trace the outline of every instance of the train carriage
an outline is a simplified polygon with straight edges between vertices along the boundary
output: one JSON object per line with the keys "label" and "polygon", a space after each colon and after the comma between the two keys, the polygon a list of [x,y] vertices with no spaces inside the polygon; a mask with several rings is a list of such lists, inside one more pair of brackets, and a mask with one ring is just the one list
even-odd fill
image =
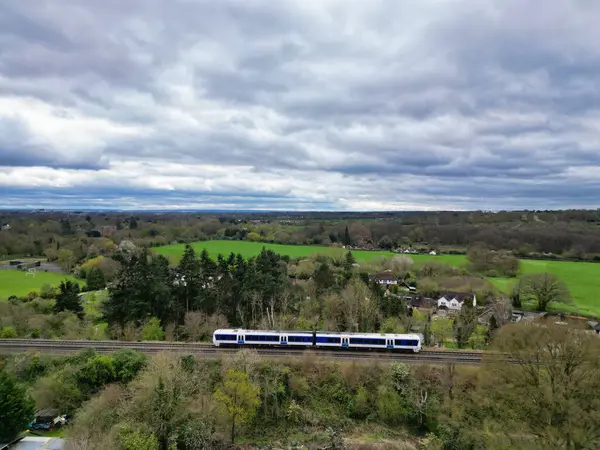
{"label": "train carriage", "polygon": [[225,329],[219,329],[214,332],[213,337],[213,344],[218,347],[233,346],[242,346],[249,347],[253,346],[264,347],[285,347],[309,347],[313,345],[314,333],[301,331],[285,331],[263,330]]}
{"label": "train carriage", "polygon": [[423,336],[418,334],[393,334],[371,333],[329,332],[257,330],[231,329],[219,329],[213,333],[213,344],[217,347],[279,347],[306,348],[310,347],[336,349],[411,351],[416,353],[421,350]]}

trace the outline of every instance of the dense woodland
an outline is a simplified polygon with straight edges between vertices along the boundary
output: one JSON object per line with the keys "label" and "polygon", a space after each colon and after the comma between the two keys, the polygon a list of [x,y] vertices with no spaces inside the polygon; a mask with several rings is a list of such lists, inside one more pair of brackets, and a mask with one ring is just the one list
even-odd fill
{"label": "dense woodland", "polygon": [[595,335],[549,322],[534,324],[514,324],[501,328],[494,338],[494,348],[507,354],[520,364],[507,364],[503,359],[487,358],[482,366],[441,366],[364,363],[331,363],[306,355],[286,362],[265,360],[248,349],[219,360],[196,360],[188,355],[160,354],[150,358],[126,349],[107,356],[88,351],[73,356],[54,358],[32,354],[16,355],[0,361],[0,438],[10,438],[26,426],[36,408],[57,408],[74,416],[65,432],[70,450],[190,450],[230,448],[231,441],[245,446],[232,448],[293,449],[401,450],[500,449],[591,449],[600,447],[600,418],[598,407],[600,387],[599,340]]}
{"label": "dense woodland", "polygon": [[444,252],[466,252],[466,248],[477,243],[483,243],[495,250],[507,250],[520,257],[596,260],[600,260],[600,210],[574,210],[570,211],[460,212],[337,213],[157,213],[77,212],[36,212],[0,211],[0,258],[14,256],[44,256],[57,261],[61,249],[71,252],[76,262],[90,256],[104,254],[114,245],[126,240],[143,247],[211,239],[234,239],[291,244],[307,244],[328,245],[337,243],[365,248],[395,249],[401,247],[434,248]]}

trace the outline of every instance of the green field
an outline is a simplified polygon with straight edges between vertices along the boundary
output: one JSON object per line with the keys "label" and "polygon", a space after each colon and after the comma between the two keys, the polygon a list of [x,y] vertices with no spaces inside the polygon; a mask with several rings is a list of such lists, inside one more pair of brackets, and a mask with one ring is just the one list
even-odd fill
{"label": "green field", "polygon": [[81,280],[77,280],[73,277],[61,273],[47,272],[37,272],[35,277],[30,276],[26,276],[25,272],[17,270],[0,270],[0,299],[6,299],[12,295],[23,296],[27,295],[31,291],[39,291],[44,284],[49,284],[53,286],[58,286],[62,280],[68,279],[79,282],[80,286],[85,283]]}
{"label": "green field", "polygon": [[[291,245],[271,244],[258,242],[216,240],[198,242],[191,244],[198,254],[205,248],[213,258],[222,253],[225,257],[231,253],[240,254],[246,258],[255,256],[264,248],[274,251],[282,255],[286,255],[293,258],[306,257],[318,254],[330,255],[337,251],[343,254],[348,250],[338,248],[303,245]],[[417,263],[420,263],[434,259],[449,264],[457,266],[464,264],[466,260],[464,255],[441,255],[437,256],[423,255],[407,255]],[[177,244],[153,248],[156,252],[168,257],[176,263],[184,252],[185,244]],[[365,261],[379,257],[387,257],[398,256],[397,253],[382,251],[367,251],[353,250],[352,253],[357,261]]]}
{"label": "green field", "polygon": [[[586,315],[600,316],[600,300],[597,295],[600,291],[600,264],[580,262],[547,261],[535,260],[521,260],[521,274],[548,272],[556,275],[566,283],[570,290],[573,298],[573,305],[556,304],[552,309],[580,313]],[[215,241],[196,242],[192,245],[199,254],[205,247],[212,257],[216,257],[219,253],[225,255],[232,253],[239,253],[246,258],[254,256],[264,247],[280,254],[292,257],[305,257],[317,254],[331,254],[335,251],[344,251],[327,247],[271,244],[243,241]],[[455,266],[460,267],[466,264],[466,257],[462,255],[442,255],[434,256],[422,255],[407,255],[418,264],[432,260],[443,262]],[[175,262],[180,258],[183,253],[185,245],[177,244],[153,249],[158,253],[165,255]],[[398,255],[392,252],[378,251],[352,251],[357,261],[365,261],[379,257],[389,257]],[[495,278],[489,280],[499,289],[508,294],[517,279]]]}

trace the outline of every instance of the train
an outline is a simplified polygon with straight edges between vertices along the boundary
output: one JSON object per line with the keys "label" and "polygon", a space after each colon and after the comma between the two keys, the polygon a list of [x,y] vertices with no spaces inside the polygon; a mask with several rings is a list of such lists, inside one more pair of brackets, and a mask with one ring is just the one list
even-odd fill
{"label": "train", "polygon": [[423,335],[419,334],[397,334],[313,331],[285,331],[263,330],[229,329],[216,329],[213,334],[213,346],[218,347],[260,347],[283,348],[316,348],[339,349],[400,351],[417,353],[422,349]]}

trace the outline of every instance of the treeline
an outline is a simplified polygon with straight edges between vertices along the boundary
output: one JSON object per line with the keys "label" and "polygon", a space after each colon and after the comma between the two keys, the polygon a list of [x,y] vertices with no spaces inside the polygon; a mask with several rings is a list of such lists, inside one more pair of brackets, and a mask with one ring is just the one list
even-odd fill
{"label": "treeline", "polygon": [[230,449],[231,442],[244,442],[245,448],[274,448],[297,449],[306,444],[314,448],[358,450],[386,449],[390,450],[501,449],[524,448],[535,450],[599,448],[600,444],[597,404],[600,399],[600,369],[597,363],[600,342],[594,334],[547,322],[544,327],[533,324],[512,324],[498,331],[493,343],[496,350],[510,354],[513,365],[500,358],[485,358],[481,366],[377,364],[325,362],[307,355],[285,363],[268,361],[248,349],[215,361],[172,354],[158,354],[149,359],[130,351],[121,351],[112,356],[100,356],[91,352],[51,360],[30,354],[8,358],[0,375],[0,399],[11,398],[0,411],[9,420],[0,420],[0,437],[24,428],[35,406],[53,408],[76,413],[69,429],[67,449],[168,450]]}
{"label": "treeline", "polygon": [[[197,330],[205,330],[207,321],[214,325],[254,328],[277,328],[312,329],[318,327],[346,330],[367,331],[378,330],[386,318],[405,316],[409,313],[405,301],[399,296],[384,295],[384,289],[365,272],[360,272],[350,251],[339,259],[320,257],[312,263],[296,266],[287,258],[265,248],[255,257],[246,260],[240,255],[218,256],[215,262],[205,250],[199,255],[188,245],[178,265],[170,267],[167,259],[160,255],[152,255],[145,249],[120,258],[121,268],[116,282],[109,287],[109,296],[103,305],[104,317],[109,324],[123,330],[128,327],[139,327],[154,317],[165,327],[170,324],[179,328],[189,338],[207,337]],[[308,270],[299,274],[300,278],[311,278],[304,280],[289,276],[288,272]]]}
{"label": "treeline", "polygon": [[507,250],[520,257],[584,260],[600,260],[600,211],[577,211],[455,212],[343,213],[168,213],[4,212],[0,213],[0,257],[44,256],[51,261],[59,261],[65,270],[69,271],[79,262],[87,258],[108,254],[124,241],[130,241],[137,246],[148,247],[213,239],[231,239],[288,244],[349,245],[367,248],[391,250],[397,248],[441,249],[447,252],[466,252],[466,248],[480,241],[495,250]]}

